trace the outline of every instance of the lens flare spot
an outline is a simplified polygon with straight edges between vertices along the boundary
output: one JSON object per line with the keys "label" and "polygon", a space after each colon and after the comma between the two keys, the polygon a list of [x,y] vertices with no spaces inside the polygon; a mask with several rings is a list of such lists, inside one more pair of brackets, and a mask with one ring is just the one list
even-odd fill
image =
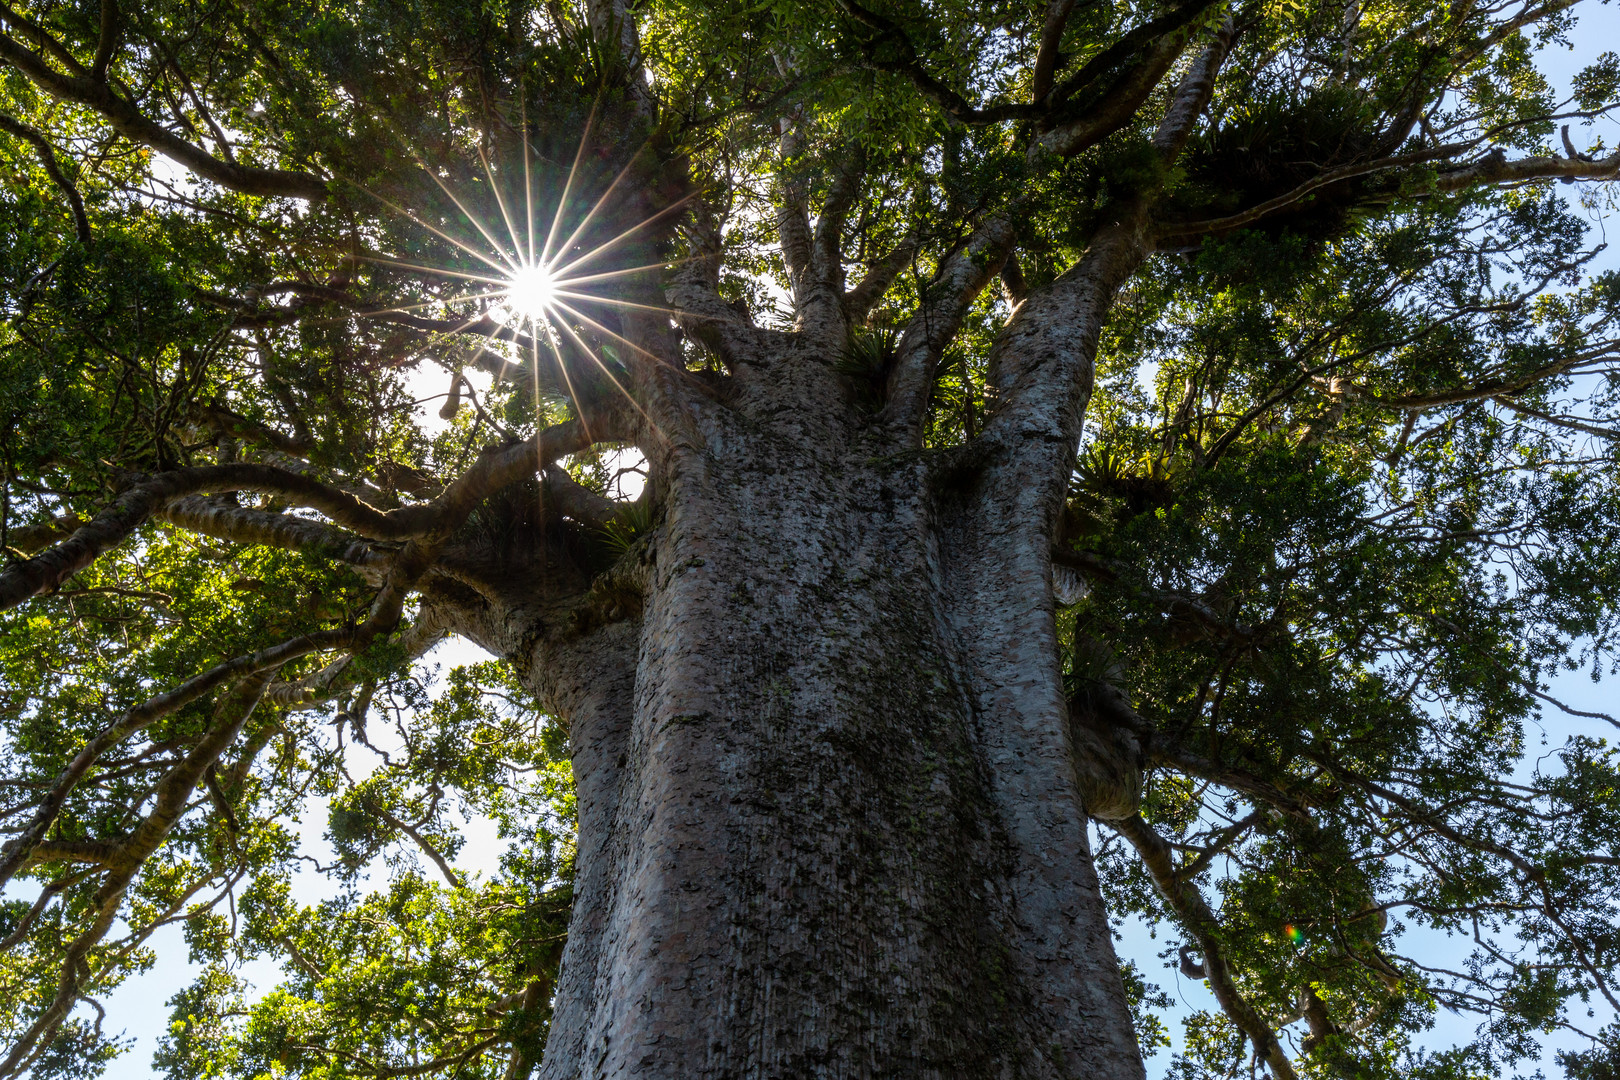
{"label": "lens flare spot", "polygon": [[507,285],[507,295],[510,308],[521,317],[534,321],[545,320],[556,299],[556,281],[545,267],[531,265],[522,267],[512,274]]}
{"label": "lens flare spot", "polygon": [[1290,942],[1297,945],[1303,943],[1304,939],[1304,934],[1296,927],[1291,924],[1285,924],[1283,928],[1283,932]]}

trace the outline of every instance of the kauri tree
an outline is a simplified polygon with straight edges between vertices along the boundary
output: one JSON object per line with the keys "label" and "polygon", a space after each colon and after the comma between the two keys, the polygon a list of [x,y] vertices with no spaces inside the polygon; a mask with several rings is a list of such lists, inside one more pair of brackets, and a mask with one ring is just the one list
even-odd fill
{"label": "kauri tree", "polygon": [[[1589,271],[1620,157],[1598,137],[1620,98],[1620,59],[1608,52],[1559,99],[1534,60],[1579,32],[1571,0],[809,0],[351,0],[14,0],[0,5],[0,668],[3,1076],[94,1076],[124,1045],[98,998],[156,961],[151,935],[179,923],[201,977],[179,997],[156,1067],[188,1077],[1129,1078],[1164,1044],[1163,993],[1114,953],[1112,927],[1134,915],[1168,932],[1167,957],[1220,1004],[1189,1019],[1175,1075],[1459,1078],[1501,1075],[1555,1032],[1570,1077],[1616,1076],[1620,762],[1597,738],[1533,747],[1552,672],[1611,666],[1620,604],[1620,276]],[[467,819],[492,820],[510,845],[497,873],[473,877],[453,865]],[[416,660],[453,633],[498,657],[429,687]],[[1472,1043],[1425,1051],[1425,1031],[1446,1011],[1478,1017]],[[296,818],[324,805],[331,866],[300,846]],[[279,963],[281,982],[248,988],[241,965]]]}

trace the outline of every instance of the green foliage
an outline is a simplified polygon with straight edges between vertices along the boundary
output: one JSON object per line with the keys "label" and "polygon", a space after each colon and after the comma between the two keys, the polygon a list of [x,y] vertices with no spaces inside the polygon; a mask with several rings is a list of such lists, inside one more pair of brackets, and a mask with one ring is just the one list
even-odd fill
{"label": "green foliage", "polygon": [[[1029,111],[1047,6],[1013,1],[849,4],[683,0],[630,5],[649,81],[571,4],[413,0],[329,3],[125,2],[107,82],[176,136],[237,166],[297,170],[328,183],[325,201],[245,194],[191,177],[93,112],[0,68],[0,109],[54,146],[62,181],[27,139],[0,133],[0,542],[8,567],[60,540],[152,473],[238,462],[288,468],[386,511],[435,498],[493,447],[648,400],[624,337],[679,270],[717,258],[717,300],[777,331],[799,318],[775,231],[788,192],[818,208],[855,161],[866,171],[832,246],[852,282],[904,255],[832,364],[861,426],[877,422],[908,321],[942,296],[941,271],[985,219],[1009,217],[1014,261],[973,296],[937,358],[920,441],[937,460],[976,443],[1012,389],[999,363],[1013,313],[1065,275],[1122,208],[1152,192],[1163,248],[1126,282],[1105,329],[1057,544],[1090,591],[1061,614],[1070,697],[1085,707],[1112,684],[1149,724],[1142,812],[1217,916],[1205,931],[1244,999],[1285,1037],[1303,1075],[1455,1079],[1504,1075],[1612,987],[1620,948],[1620,759],[1609,742],[1577,737],[1530,760],[1551,673],[1614,674],[1620,605],[1620,470],[1616,469],[1620,274],[1592,274],[1589,223],[1535,184],[1437,196],[1437,172],[1506,153],[1541,154],[1616,104],[1620,62],[1609,52],[1575,78],[1571,117],[1535,65],[1537,47],[1572,33],[1572,12],[1543,5],[1526,26],[1492,6],[1283,0],[1199,9],[1185,30],[1200,45],[1231,16],[1238,35],[1183,155],[1168,162],[1151,142],[1182,65],[1083,150],[1059,159],[1030,149],[1128,84],[1157,3],[1077,4],[1054,49],[1050,109]],[[92,1002],[158,962],[150,935],[177,921],[199,977],[179,995],[155,1066],[172,1078],[525,1075],[540,1058],[571,897],[576,821],[567,736],[504,663],[459,668],[431,683],[419,655],[438,635],[431,601],[408,600],[400,624],[356,651],[297,656],[184,795],[160,841],[109,902],[93,842],[128,840],[193,750],[230,721],[227,687],[124,731],[121,716],[228,658],[365,624],[404,545],[331,532],[287,542],[157,516],[48,594],[0,615],[0,829],[16,838],[80,753],[117,733],[69,793],[0,913],[0,1031],[21,1039],[67,979]],[[618,504],[601,529],[558,519],[528,480],[477,504],[455,528],[461,550],[533,570],[542,541],[559,540],[558,582],[581,593],[661,525],[658,484],[630,503],[604,440],[564,463],[575,481]],[[531,342],[459,334],[494,309],[468,281],[491,277],[478,227],[526,229],[531,193],[573,255],[624,234],[612,279],[641,309],[584,303]],[[1172,956],[1195,932],[1132,850],[1106,831],[1098,863],[1114,911],[1169,927]],[[1188,1017],[1170,1075],[1191,1078],[1241,1072],[1253,1041],[1223,1012]],[[37,1076],[98,1076],[122,1049],[79,1009],[28,1065]],[[100,44],[100,5],[43,0],[16,6],[87,67]],[[186,508],[281,525],[315,523],[280,494],[198,494]],[[1168,996],[1131,964],[1122,978],[1143,1050],[1169,1048]],[[1558,1059],[1573,1080],[1613,1080],[1614,1027]],[[682,344],[690,375],[725,400],[728,360],[694,331]],[[1436,1053],[1423,1046],[1442,1010],[1479,1018],[1473,1042]],[[480,878],[454,865],[480,829],[503,844],[498,868]],[[461,598],[479,566],[471,557],[432,582],[430,599]],[[438,426],[416,406],[457,385]],[[1440,973],[1425,959],[1441,939],[1460,956]],[[63,179],[83,203],[91,239],[80,238]],[[953,117],[950,94],[980,110],[1001,119]],[[1209,226],[1281,198],[1275,213]],[[655,210],[694,208],[633,233]]]}
{"label": "green foliage", "polygon": [[1147,982],[1131,961],[1122,965],[1121,974],[1137,1038],[1145,1057],[1153,1057],[1159,1050],[1172,1046],[1166,1025],[1153,1010],[1162,1010],[1174,1006],[1174,1000],[1155,985]]}
{"label": "green foliage", "polygon": [[[1612,328],[1601,284],[1538,295],[1536,277],[1581,256],[1565,209],[1536,199],[1511,199],[1484,212],[1519,239],[1516,283],[1470,263],[1477,216],[1423,207],[1336,240],[1331,261],[1289,251],[1288,240],[1244,236],[1144,279],[1104,351],[1091,440],[1078,457],[1066,535],[1101,571],[1075,613],[1075,632],[1117,654],[1132,701],[1157,730],[1142,816],[1200,860],[1203,888],[1219,897],[1221,946],[1246,999],[1267,1017],[1299,1016],[1302,987],[1319,997],[1335,1031],[1306,1037],[1299,1065],[1313,1076],[1498,1076],[1567,1021],[1572,1001],[1606,978],[1590,961],[1614,948],[1612,899],[1620,885],[1606,856],[1616,836],[1608,811],[1619,776],[1611,746],[1580,737],[1553,751],[1522,781],[1545,675],[1583,660],[1599,673],[1613,670],[1620,506],[1611,451],[1512,408],[1487,408],[1455,388],[1524,385],[1511,400],[1549,414],[1572,384],[1571,355]],[[1237,1029],[1224,1016],[1199,1014],[1189,1021],[1181,1076],[1220,1072],[1239,1057]],[[1132,855],[1110,848],[1102,874],[1118,906],[1179,922]],[[1486,1019],[1472,1048],[1424,1057],[1414,1041],[1440,1008],[1478,1010]],[[1469,954],[1440,966],[1470,972],[1467,986],[1425,970],[1436,933]],[[1186,754],[1200,761],[1209,784],[1194,784],[1175,767]],[[1600,380],[1588,407],[1607,409],[1613,385]],[[1143,359],[1156,362],[1150,391],[1140,385]],[[1397,300],[1371,300],[1399,279]],[[1468,315],[1496,304],[1513,316]]]}
{"label": "green foliage", "polygon": [[[348,1075],[349,1063],[400,1064],[462,1053],[468,1029],[538,1054],[549,1013],[549,993],[566,927],[572,873],[573,787],[556,733],[540,721],[504,666],[492,662],[451,671],[441,691],[429,699],[418,686],[403,683],[379,719],[396,716],[392,732],[372,729],[353,712],[346,721],[356,745],[346,754],[323,753],[341,779],[304,781],[330,790],[327,835],[340,857],[334,866],[317,870],[349,885],[334,898],[313,905],[295,898],[309,891],[308,870],[294,876],[288,863],[264,868],[239,884],[240,931],[205,934],[195,916],[187,932],[193,957],[208,965],[193,985],[175,997],[172,1025],[156,1061],[172,1077],[254,1077],[286,1070],[298,1075]],[[465,820],[488,821],[508,844],[497,873],[483,881],[449,868]],[[250,997],[235,968],[252,957],[277,958],[290,977],[270,993]],[[473,1060],[462,1075],[499,1076],[506,1065]],[[369,777],[350,779],[349,764],[370,761],[375,767]],[[364,892],[361,872],[387,878]],[[507,1000],[534,986],[525,1003]]]}
{"label": "green foliage", "polygon": [[124,1049],[124,1040],[104,1038],[99,1027],[76,1021],[67,1024],[57,1038],[34,1063],[32,1074],[42,1080],[89,1080],[100,1075],[109,1063]]}

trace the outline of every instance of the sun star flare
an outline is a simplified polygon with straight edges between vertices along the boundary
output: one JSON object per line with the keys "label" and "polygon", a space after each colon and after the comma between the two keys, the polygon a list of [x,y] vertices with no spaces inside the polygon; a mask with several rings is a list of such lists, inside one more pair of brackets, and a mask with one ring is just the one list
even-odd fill
{"label": "sun star flare", "polygon": [[537,323],[546,319],[557,298],[557,282],[547,267],[535,265],[528,265],[519,267],[510,277],[507,284],[507,296],[511,310],[520,317]]}

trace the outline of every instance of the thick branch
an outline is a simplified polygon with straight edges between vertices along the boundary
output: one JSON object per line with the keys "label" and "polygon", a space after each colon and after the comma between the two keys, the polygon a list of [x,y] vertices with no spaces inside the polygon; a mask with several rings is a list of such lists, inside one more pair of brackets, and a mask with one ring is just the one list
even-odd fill
{"label": "thick branch", "polygon": [[74,55],[42,26],[18,12],[8,4],[0,3],[0,20],[9,25],[23,38],[64,66],[71,74],[86,75],[87,71]]}
{"label": "thick branch", "polygon": [[272,673],[263,670],[246,677],[235,691],[221,701],[215,712],[215,723],[183,759],[169,770],[153,791],[151,809],[126,838],[107,842],[99,860],[109,870],[92,901],[98,917],[68,946],[56,997],[15,1044],[0,1066],[0,1076],[13,1076],[31,1059],[34,1048],[49,1041],[79,999],[86,957],[112,925],[124,894],[137,871],[173,829],[185,811],[191,795],[207,771],[238,736],[260,699]]}
{"label": "thick branch", "polygon": [[[1601,359],[1615,352],[1617,342],[1606,341],[1597,347],[1568,355],[1518,377],[1489,381],[1469,386],[1423,394],[1381,395],[1360,386],[1352,385],[1353,392],[1362,399],[1383,407],[1413,411],[1486,399],[1498,399],[1515,396],[1546,380],[1564,373],[1573,367]],[[1510,302],[1485,305],[1469,304],[1456,309],[1459,314],[1486,313],[1505,313],[1520,309],[1527,300],[1541,293],[1554,275],[1567,267],[1559,267],[1551,274],[1545,275],[1536,287],[1523,290]],[[1390,344],[1398,348],[1415,339],[1414,334]],[[1443,326],[1453,320],[1449,317],[1434,326]],[[1380,348],[1392,347],[1381,344]]]}
{"label": "thick branch", "polygon": [[80,862],[103,866],[112,864],[119,853],[117,845],[109,841],[95,840],[46,840],[34,847],[24,867],[29,868],[42,863],[61,861]]}
{"label": "thick branch", "polygon": [[1032,154],[1038,150],[1059,156],[1072,156],[1098,143],[1133,120],[1154,89],[1180,56],[1186,42],[1184,34],[1173,33],[1156,40],[1142,58],[1118,78],[1102,98],[1073,121],[1060,125],[1040,136],[1031,147]]}
{"label": "thick branch", "polygon": [[417,507],[384,513],[328,485],[288,471],[247,462],[175,470],[139,481],[121,494],[113,503],[62,543],[30,559],[17,563],[0,574],[0,610],[12,607],[57,585],[121,542],[170,500],[203,492],[250,491],[278,495],[309,506],[378,539],[401,539],[415,534],[425,524]]}
{"label": "thick branch", "polygon": [[67,797],[106,751],[129,736],[210,693],[236,677],[276,668],[309,653],[342,646],[355,638],[351,631],[325,631],[294,637],[275,646],[223,662],[171,690],[155,696],[130,709],[79,751],[42,797],[28,825],[0,849],[0,886],[11,879],[53,823]]}
{"label": "thick branch", "polygon": [[[779,122],[779,166],[776,176],[777,197],[774,211],[780,249],[796,310],[801,310],[806,300],[810,279],[813,244],[808,215],[808,185],[800,172],[803,164],[794,160],[801,148],[802,115],[784,116]],[[785,75],[789,72],[785,65],[780,64]]]}
{"label": "thick branch", "polygon": [[79,240],[84,243],[90,243],[91,234],[83,203],[76,187],[61,170],[53,147],[42,133],[4,113],[0,113],[0,129],[33,145],[42,165],[50,179],[64,192],[70,204]]}
{"label": "thick branch", "polygon": [[571,422],[548,429],[529,440],[503,449],[491,448],[434,503],[440,514],[424,537],[409,541],[394,559],[365,620],[353,628],[303,634],[272,648],[234,658],[130,710],[78,753],[42,800],[28,826],[4,846],[0,869],[0,885],[9,880],[53,823],[68,795],[107,749],[163,716],[169,715],[236,676],[276,669],[301,655],[332,648],[362,649],[398,624],[407,593],[432,564],[445,540],[482,498],[538,467],[534,459],[549,454],[540,465],[566,452],[584,448],[591,440],[577,434],[577,423]]}
{"label": "thick branch", "polygon": [[689,244],[688,256],[676,264],[665,293],[667,301],[678,309],[674,317],[684,334],[712,349],[730,369],[754,355],[759,331],[750,318],[745,303],[729,304],[719,295],[719,273],[722,255],[722,242],[719,224],[708,206],[698,203],[683,228]]}
{"label": "thick branch", "polygon": [[913,260],[920,245],[920,240],[915,231],[910,231],[884,256],[869,267],[866,274],[843,298],[844,311],[851,325],[858,325],[864,322],[874,306],[880,301],[901,271]]}
{"label": "thick branch", "polygon": [[[1069,700],[1069,731],[1076,779],[1087,814],[1094,819],[1114,821],[1135,816],[1140,808],[1145,757],[1142,747],[1152,741],[1153,727],[1137,713],[1126,694],[1104,679],[1080,688]],[[1082,648],[1088,639],[1082,633],[1076,639],[1076,648]]]}
{"label": "thick branch", "polygon": [[778,181],[777,224],[783,258],[791,284],[797,323],[800,330],[826,340],[841,342],[846,332],[842,304],[843,274],[841,246],[843,226],[850,206],[857,197],[864,170],[858,151],[853,159],[835,168],[829,190],[813,231],[809,219],[809,181],[800,170],[803,164],[791,160],[800,148],[803,119],[796,116],[782,119],[781,149],[784,167]]}
{"label": "thick branch", "polygon": [[1149,757],[1152,762],[1169,766],[1180,772],[1207,780],[1241,793],[1258,802],[1272,807],[1301,821],[1311,821],[1307,802],[1284,790],[1275,784],[1239,770],[1217,764],[1161,739],[1155,739],[1151,744]]}
{"label": "thick branch", "polygon": [[920,308],[907,323],[898,342],[883,415],[887,421],[918,430],[925,417],[937,364],[977,295],[998,275],[1003,259],[1015,243],[1015,227],[1010,214],[997,214],[982,221],[959,249],[946,259],[925,293]]}
{"label": "thick branch", "polygon": [[1009,309],[1015,311],[1027,299],[1029,292],[1027,281],[1023,273],[1016,251],[1010,251],[1002,267],[1001,274],[1003,297]]}
{"label": "thick branch", "polygon": [[162,843],[182,815],[192,793],[206,772],[235,740],[260,700],[274,673],[273,668],[250,674],[234,692],[223,700],[216,711],[216,724],[157,785],[150,812],[119,846],[117,862],[130,876]]}
{"label": "thick branch", "polygon": [[562,469],[547,469],[542,483],[547,506],[580,523],[600,530],[613,520],[619,508],[619,504],[585,487]]}
{"label": "thick branch", "polygon": [[[429,531],[421,538],[411,540],[395,558],[364,622],[350,629],[323,631],[302,635],[260,652],[239,656],[129,710],[78,753],[41,800],[30,823],[0,850],[0,885],[9,880],[28,859],[35,845],[42,841],[71,792],[107,750],[135,732],[207,694],[235,676],[275,669],[304,654],[334,648],[360,649],[397,625],[407,593],[435,560],[446,538],[486,496],[570,451],[582,449],[592,441],[575,421],[544,430],[528,441],[501,448],[489,448],[433,505]],[[76,533],[69,545],[97,524],[93,522]],[[137,507],[115,507],[124,518]],[[107,527],[97,534],[104,540]]]}
{"label": "thick branch", "polygon": [[1056,73],[1061,59],[1061,39],[1077,0],[1049,0],[1041,34],[1039,50],[1032,72],[1031,98],[1037,102],[1043,101],[1052,90]]}
{"label": "thick branch", "polygon": [[1059,442],[1071,466],[1084,408],[1090,394],[1096,350],[1103,325],[1118,290],[1147,254],[1145,202],[1137,202],[1118,207],[1116,221],[1098,232],[1077,264],[1020,306],[992,347],[989,379],[998,400],[985,436],[1014,446],[1035,439]]}
{"label": "thick branch", "polygon": [[1611,180],[1620,175],[1620,150],[1603,159],[1590,161],[1577,157],[1540,156],[1509,161],[1499,149],[1475,162],[1463,167],[1442,172],[1436,180],[1436,189],[1445,192],[1455,192],[1483,185],[1513,185],[1541,179],[1594,180]]}
{"label": "thick branch", "polygon": [[834,176],[815,226],[811,255],[811,268],[822,291],[827,294],[827,302],[837,306],[837,299],[843,291],[842,232],[850,208],[860,191],[860,185],[865,173],[863,157],[858,148],[850,155],[850,159],[834,167]]}
{"label": "thick branch", "polygon": [[[1156,239],[1160,249],[1177,249],[1196,244],[1205,238],[1223,235],[1254,224],[1330,186],[1377,173],[1391,174],[1380,188],[1381,199],[1408,179],[1422,180],[1414,170],[1431,162],[1442,161],[1475,145],[1471,142],[1442,146],[1372,161],[1354,163],[1325,170],[1288,191],[1234,214],[1198,221],[1164,226]],[[1598,161],[1547,156],[1508,161],[1500,148],[1468,165],[1442,170],[1433,179],[1431,191],[1453,193],[1488,185],[1509,186],[1547,179],[1613,180],[1620,175],[1620,151]]]}
{"label": "thick branch", "polygon": [[[352,495],[302,475],[266,465],[246,463],[194,467],[160,474],[135,484],[65,542],[0,572],[0,611],[57,586],[123,540],[162,507],[174,499],[206,492],[252,491],[281,497],[317,510],[366,537],[383,540],[406,540],[426,536],[462,520],[477,502],[563,455],[589,446],[596,439],[576,420],[551,427],[523,442],[488,450],[433,502],[382,512]],[[611,437],[598,420],[596,437]]]}
{"label": "thick branch", "polygon": [[117,47],[120,28],[120,16],[116,0],[101,0],[99,33],[97,48],[89,74],[90,78],[97,81],[105,81],[106,74]]}
{"label": "thick branch", "polygon": [[1219,938],[1219,921],[1196,886],[1176,873],[1171,847],[1139,816],[1111,824],[1137,851],[1159,890],[1187,930],[1194,936],[1204,957],[1204,969],[1211,988],[1223,1010],[1253,1043],[1278,1080],[1297,1080],[1297,1074],[1273,1031],[1238,991],[1225,960]]}
{"label": "thick branch", "polygon": [[85,524],[83,519],[67,513],[45,523],[21,526],[9,529],[6,536],[8,550],[28,555],[70,536]]}
{"label": "thick branch", "polygon": [[1232,20],[1228,18],[1216,33],[1214,38],[1193,63],[1183,78],[1151,141],[1154,148],[1166,162],[1173,161],[1187,142],[1211,98],[1216,77],[1230,50],[1236,33]]}
{"label": "thick branch", "polygon": [[643,119],[650,119],[656,114],[657,102],[644,76],[644,60],[633,5],[629,0],[587,0],[587,14],[594,37],[604,49],[616,53],[622,66],[623,89],[635,103],[636,114]]}
{"label": "thick branch", "polygon": [[225,162],[192,145],[146,117],[135,105],[116,94],[108,83],[74,63],[73,74],[61,74],[9,35],[0,34],[0,58],[23,74],[40,89],[55,98],[92,109],[103,117],[118,134],[163,153],[198,175],[228,189],[247,195],[288,197],[314,201],[323,200],[327,194],[326,182],[311,174],[275,169],[266,169]]}
{"label": "thick branch", "polygon": [[1117,41],[1092,58],[1077,72],[1063,81],[1050,96],[1053,105],[1062,105],[1099,82],[1111,72],[1123,67],[1133,56],[1146,51],[1145,55],[1152,55],[1154,47],[1183,30],[1221,0],[1189,0],[1160,16],[1129,31]]}
{"label": "thick branch", "polygon": [[269,546],[323,555],[360,567],[371,567],[386,563],[388,557],[361,537],[319,522],[286,514],[232,506],[203,496],[192,496],[176,500],[156,512],[154,517],[190,531],[237,543]]}

